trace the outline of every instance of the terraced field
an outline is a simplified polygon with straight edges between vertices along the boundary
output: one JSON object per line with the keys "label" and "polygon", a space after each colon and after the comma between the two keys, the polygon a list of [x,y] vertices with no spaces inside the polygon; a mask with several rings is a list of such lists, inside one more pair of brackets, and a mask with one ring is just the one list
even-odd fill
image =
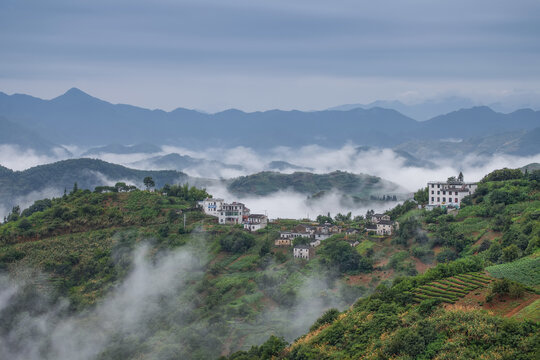
{"label": "terraced field", "polygon": [[414,292],[414,301],[419,302],[429,299],[439,299],[443,302],[448,303],[454,303],[466,295],[471,291],[488,285],[492,280],[488,277],[479,273],[470,273],[453,276],[449,278],[428,283],[417,288]]}

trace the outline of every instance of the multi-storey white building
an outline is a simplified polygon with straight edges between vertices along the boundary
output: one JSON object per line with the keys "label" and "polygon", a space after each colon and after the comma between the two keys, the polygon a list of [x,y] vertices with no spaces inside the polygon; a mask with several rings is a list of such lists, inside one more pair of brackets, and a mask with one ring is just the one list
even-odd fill
{"label": "multi-storey white building", "polygon": [[221,212],[223,204],[224,204],[224,199],[215,198],[208,198],[198,203],[202,207],[205,214],[218,217],[216,216]]}
{"label": "multi-storey white building", "polygon": [[267,216],[262,214],[250,214],[244,222],[244,229],[251,231],[258,231],[256,230],[262,229],[266,227],[268,222]]}
{"label": "multi-storey white building", "polygon": [[428,184],[428,190],[429,200],[428,205],[429,207],[444,206],[450,206],[459,208],[464,197],[473,194],[477,188],[477,183],[468,183],[456,181],[457,182],[448,182],[430,181]]}
{"label": "multi-storey white building", "polygon": [[205,214],[213,216],[218,217],[219,224],[241,224],[249,217],[250,211],[244,204],[240,203],[234,202],[230,204],[225,203],[223,199],[218,199],[208,198],[198,203],[202,207]]}
{"label": "multi-storey white building", "polygon": [[293,252],[294,257],[297,258],[307,259],[308,260],[314,256],[314,248],[308,245],[298,245],[294,247]]}

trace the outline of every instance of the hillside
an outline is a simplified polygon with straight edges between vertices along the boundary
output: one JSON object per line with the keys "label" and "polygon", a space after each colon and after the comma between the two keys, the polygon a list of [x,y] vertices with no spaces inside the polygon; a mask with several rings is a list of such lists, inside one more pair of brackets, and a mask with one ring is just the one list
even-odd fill
{"label": "hillside", "polygon": [[317,174],[306,172],[295,172],[292,174],[285,174],[267,171],[255,174],[232,179],[228,184],[228,188],[231,193],[239,195],[253,194],[256,195],[267,195],[279,191],[291,190],[308,195],[316,194],[325,191],[337,190],[356,197],[360,199],[369,199],[370,195],[394,194],[399,193],[403,195],[406,191],[395,184],[377,177],[363,174],[358,175],[340,171],[336,171],[328,174]]}
{"label": "hillside", "polygon": [[[540,209],[539,172],[525,175],[519,170],[503,170],[490,173],[456,216],[441,210],[425,211],[409,201],[387,212],[401,226],[394,236],[379,236],[367,233],[333,235],[319,247],[314,261],[293,259],[290,249],[272,246],[279,231],[291,229],[300,221],[282,220],[261,231],[250,234],[233,226],[221,225],[195,208],[195,201],[208,196],[204,191],[182,187],[166,187],[157,192],[139,191],[104,193],[76,190],[60,198],[40,201],[0,226],[0,270],[20,279],[21,289],[5,286],[16,295],[17,303],[0,310],[0,334],[6,354],[32,348],[36,341],[51,343],[56,352],[75,348],[103,359],[124,358],[177,358],[206,359],[230,354],[233,359],[261,359],[263,352],[287,359],[320,358],[430,358],[436,355],[449,358],[476,358],[480,350],[491,356],[500,351],[526,359],[532,358],[539,324],[502,318],[471,308],[475,305],[515,319],[533,319],[536,310],[540,278],[525,262],[537,261],[540,242]],[[320,218],[347,228],[363,229],[365,218],[339,214],[334,218]],[[499,278],[522,281],[526,274],[526,289],[510,283],[512,295],[492,291]],[[520,269],[521,278],[511,277],[512,269]],[[46,327],[38,327],[41,318],[49,319]],[[31,314],[23,323],[19,314]],[[24,275],[38,271],[41,276]],[[18,338],[12,334],[29,333]],[[422,202],[422,192],[415,196]],[[357,241],[356,248],[348,244]]]}
{"label": "hillside", "polygon": [[156,156],[130,164],[134,167],[141,167],[155,169],[163,169],[183,171],[183,170],[191,168],[196,168],[205,176],[211,176],[220,170],[227,169],[242,170],[242,167],[238,165],[233,165],[225,164],[219,161],[196,158],[186,155],[182,155],[175,153],[171,153],[171,154]]}
{"label": "hillside", "polygon": [[37,133],[8,120],[0,115],[0,146],[7,145],[16,146],[16,151],[26,151],[31,150],[39,154],[46,155],[59,155],[68,156],[72,154],[69,151],[61,146],[49,141],[41,136]]}
{"label": "hillside", "polygon": [[145,171],[132,169],[98,160],[85,158],[65,160],[45,165],[38,166],[22,171],[0,171],[0,203],[7,207],[21,204],[16,202],[17,198],[26,197],[32,193],[43,193],[52,194],[57,196],[63,193],[64,189],[71,189],[76,182],[81,189],[93,189],[100,185],[113,185],[119,181],[135,184],[142,188],[142,180],[147,176],[151,176],[159,187],[167,183],[172,184],[185,182],[188,178],[185,174],[175,171]]}
{"label": "hillside", "polygon": [[297,147],[314,144],[330,147],[341,146],[348,141],[358,144],[385,147],[393,147],[408,141],[431,139],[437,140],[451,138],[475,137],[498,134],[502,132],[530,130],[540,126],[540,112],[525,109],[506,114],[498,113],[486,107],[475,107],[456,111],[421,122],[416,121],[394,110],[377,107],[367,109],[357,108],[346,111],[333,110],[308,112],[275,110],[247,113],[232,109],[213,114],[207,114],[180,108],[170,112],[152,110],[121,104],[115,105],[91,96],[78,89],[72,88],[62,95],[51,100],[44,100],[26,95],[7,95],[0,92],[0,114],[35,131],[51,141],[58,143],[96,146],[105,143],[119,143],[128,144],[146,142],[157,144],[176,144],[195,149],[228,147],[245,146],[260,150],[281,146]]}
{"label": "hillside", "polygon": [[497,358],[502,352],[512,358],[537,359],[540,324],[540,218],[539,171],[532,176],[523,177],[520,170],[506,170],[494,171],[485,177],[477,192],[457,215],[447,215],[442,211],[408,210],[398,207],[388,213],[400,219],[400,230],[391,242],[409,246],[409,252],[397,251],[387,263],[396,269],[409,267],[415,274],[414,259],[429,263],[434,255],[439,264],[416,276],[398,277],[377,287],[374,294],[359,300],[345,312],[329,310],[315,322],[308,333],[289,344],[275,336],[259,347],[233,354],[228,359],[258,359],[272,356],[277,359],[362,359],[428,359],[432,358],[451,359]]}
{"label": "hillside", "polygon": [[93,155],[97,155],[101,153],[118,154],[136,154],[141,153],[150,154],[162,152],[161,148],[155,145],[147,143],[140,143],[142,144],[129,145],[127,146],[119,144],[112,144],[104,146],[92,148],[88,150],[81,155],[84,157]]}

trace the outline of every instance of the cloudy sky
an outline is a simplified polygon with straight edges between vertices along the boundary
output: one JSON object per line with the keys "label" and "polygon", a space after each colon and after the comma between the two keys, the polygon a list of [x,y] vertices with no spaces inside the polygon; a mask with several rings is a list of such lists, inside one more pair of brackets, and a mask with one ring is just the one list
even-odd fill
{"label": "cloudy sky", "polygon": [[465,1],[403,0],[369,1],[347,0],[324,1],[318,0],[156,0],[152,1],[1,0],[0,7],[0,91],[8,93],[25,93],[50,99],[74,86],[106,100],[168,110],[179,106],[213,111],[233,107],[248,110],[263,110],[273,108],[320,109],[345,103],[366,103],[379,99],[399,99],[406,102],[416,102],[426,98],[460,95],[487,102],[503,99],[526,102],[540,97],[540,1],[526,0],[507,1],[489,0]]}

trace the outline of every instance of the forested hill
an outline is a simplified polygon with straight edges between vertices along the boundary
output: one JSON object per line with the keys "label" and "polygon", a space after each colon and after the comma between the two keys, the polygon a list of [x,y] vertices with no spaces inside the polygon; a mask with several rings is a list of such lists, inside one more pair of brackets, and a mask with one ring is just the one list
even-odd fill
{"label": "forested hill", "polygon": [[[311,261],[293,258],[291,247],[273,246],[281,231],[294,229],[302,221],[281,219],[253,234],[233,225],[219,225],[216,218],[204,215],[195,202],[208,196],[205,191],[185,186],[166,186],[154,192],[137,190],[103,192],[75,189],[58,198],[39,200],[27,209],[13,211],[0,229],[0,293],[6,300],[0,312],[0,343],[2,354],[16,360],[29,359],[27,351],[38,351],[43,358],[124,359],[212,359],[224,354],[233,359],[359,359],[456,359],[497,358],[501,353],[517,359],[535,359],[540,317],[540,172],[503,169],[485,176],[474,195],[465,199],[459,212],[418,209],[417,203],[409,200],[386,213],[400,224],[398,231],[387,237],[362,230],[371,223],[359,214],[321,215],[316,221],[360,231],[336,234],[322,242]],[[427,198],[426,189],[419,189],[414,198],[421,203]],[[301,245],[306,238],[298,238],[295,243]]]}
{"label": "forested hill", "polygon": [[397,194],[405,194],[407,191],[396,184],[378,177],[364,174],[356,174],[340,171],[336,171],[326,174],[317,174],[306,172],[296,172],[292,174],[284,174],[276,172],[266,171],[233,179],[228,184],[229,191],[240,196],[249,194],[260,195],[267,195],[279,191],[291,190],[297,192],[309,195],[316,194],[323,191],[337,190],[346,194],[353,195],[363,199],[369,199],[370,195]]}
{"label": "forested hill", "polygon": [[83,159],[66,160],[44,165],[37,166],[23,171],[11,171],[5,168],[0,168],[0,204],[11,204],[14,199],[20,196],[25,196],[33,192],[38,192],[46,190],[53,194],[58,195],[65,189],[70,190],[76,182],[79,188],[93,190],[96,186],[105,185],[113,185],[119,181],[127,182],[143,188],[142,180],[148,176],[152,177],[158,187],[168,184],[183,183],[189,178],[184,173],[176,171],[147,171],[137,170],[95,159]]}

